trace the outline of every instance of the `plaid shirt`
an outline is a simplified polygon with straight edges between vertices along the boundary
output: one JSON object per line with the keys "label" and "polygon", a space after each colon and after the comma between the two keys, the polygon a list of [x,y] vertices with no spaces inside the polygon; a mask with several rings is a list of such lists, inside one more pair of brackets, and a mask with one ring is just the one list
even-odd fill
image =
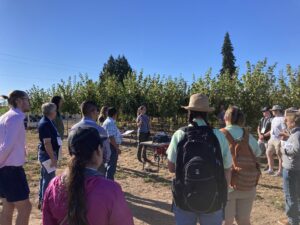
{"label": "plaid shirt", "polygon": [[109,137],[114,137],[115,140],[117,144],[121,144],[122,140],[122,137],[120,132],[118,128],[117,127],[116,122],[113,118],[109,117],[104,121],[103,126],[103,128],[106,130]]}

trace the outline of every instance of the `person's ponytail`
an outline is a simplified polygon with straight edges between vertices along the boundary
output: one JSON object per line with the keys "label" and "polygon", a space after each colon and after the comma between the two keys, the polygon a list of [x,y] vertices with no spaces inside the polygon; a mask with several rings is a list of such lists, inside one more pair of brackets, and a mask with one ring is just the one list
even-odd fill
{"label": "person's ponytail", "polygon": [[0,95],[0,97],[6,100],[10,99],[7,97],[9,96],[4,95]]}
{"label": "person's ponytail", "polygon": [[10,96],[2,95],[1,96],[1,97],[7,100],[9,105],[13,107],[17,107],[17,99],[22,98],[27,96],[27,93],[23,91],[19,90],[14,90],[16,91],[12,91],[9,95]]}
{"label": "person's ponytail", "polygon": [[85,196],[85,177],[84,173],[85,167],[86,162],[83,160],[74,156],[73,156],[70,162],[69,167],[69,172],[67,182],[68,204],[68,224],[77,225],[87,225],[88,223],[86,216],[86,211],[87,211],[86,207]]}

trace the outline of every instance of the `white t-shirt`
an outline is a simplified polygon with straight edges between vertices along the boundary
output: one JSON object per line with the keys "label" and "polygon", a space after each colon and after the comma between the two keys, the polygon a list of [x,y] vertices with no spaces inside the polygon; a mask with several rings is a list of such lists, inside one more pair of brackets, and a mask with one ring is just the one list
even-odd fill
{"label": "white t-shirt", "polygon": [[286,127],[284,120],[284,117],[282,116],[279,117],[275,117],[272,119],[271,126],[271,138],[269,139],[273,139],[280,140],[280,133],[287,128]]}

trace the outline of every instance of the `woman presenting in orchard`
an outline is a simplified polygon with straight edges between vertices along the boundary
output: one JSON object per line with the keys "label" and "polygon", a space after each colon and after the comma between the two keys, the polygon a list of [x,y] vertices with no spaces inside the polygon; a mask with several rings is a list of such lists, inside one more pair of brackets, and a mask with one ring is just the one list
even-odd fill
{"label": "woman presenting in orchard", "polygon": [[141,146],[140,143],[143,142],[148,141],[148,140],[150,136],[150,129],[149,118],[146,114],[147,109],[146,108],[145,106],[140,106],[137,113],[137,117],[136,121],[138,128],[138,146],[137,157],[140,162],[144,162],[142,160],[142,156],[145,163],[146,162],[151,162],[147,157],[146,146]]}

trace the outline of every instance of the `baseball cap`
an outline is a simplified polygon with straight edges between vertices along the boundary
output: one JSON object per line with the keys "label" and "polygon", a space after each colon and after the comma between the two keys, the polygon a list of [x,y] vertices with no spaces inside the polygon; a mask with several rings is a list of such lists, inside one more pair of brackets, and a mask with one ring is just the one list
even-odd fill
{"label": "baseball cap", "polygon": [[68,138],[68,147],[70,155],[82,155],[84,152],[89,151],[93,151],[97,150],[99,145],[102,147],[103,145],[103,141],[108,138],[101,138],[99,134],[98,130],[92,127],[78,127],[78,128],[71,130],[69,135]]}

